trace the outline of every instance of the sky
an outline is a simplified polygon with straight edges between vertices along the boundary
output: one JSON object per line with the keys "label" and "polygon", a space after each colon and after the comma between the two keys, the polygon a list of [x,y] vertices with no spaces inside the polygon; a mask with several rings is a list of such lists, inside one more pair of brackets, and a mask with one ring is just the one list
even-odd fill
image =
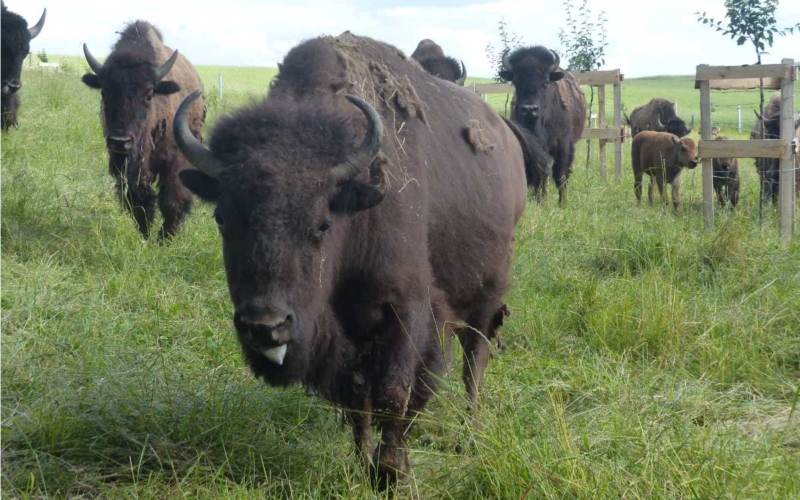
{"label": "sky", "polygon": [[[520,35],[526,44],[547,46],[562,51],[557,33],[565,24],[564,2],[540,0],[511,1],[394,0],[282,0],[195,0],[191,2],[170,0],[7,0],[9,9],[23,15],[31,26],[38,20],[43,8],[48,8],[46,24],[41,34],[31,43],[34,54],[45,48],[48,54],[81,55],[83,42],[87,43],[95,57],[105,57],[126,22],[144,18],[159,27],[168,46],[178,49],[196,65],[255,66],[275,67],[291,48],[304,40],[321,35],[336,35],[347,30],[392,44],[410,55],[421,39],[430,38],[440,44],[448,55],[463,60],[470,76],[491,77],[493,72],[485,54],[487,43],[499,44],[497,25],[504,18],[509,30]],[[720,19],[724,14],[723,0],[694,0],[650,1],[588,0],[593,12],[605,11],[608,19],[608,43],[605,69],[620,68],[628,78],[656,75],[694,74],[697,64],[739,65],[756,62],[752,47],[738,47],[734,41],[697,22],[695,12],[702,11]],[[764,58],[764,63],[778,63],[783,58],[800,59],[800,34],[777,39],[774,46]],[[800,1],[783,0],[779,5],[776,16],[779,28],[800,23]]]}

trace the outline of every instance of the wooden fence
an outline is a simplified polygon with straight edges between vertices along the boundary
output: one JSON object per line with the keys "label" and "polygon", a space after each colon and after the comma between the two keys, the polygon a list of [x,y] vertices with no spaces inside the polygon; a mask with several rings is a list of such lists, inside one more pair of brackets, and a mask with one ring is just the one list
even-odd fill
{"label": "wooden fence", "polygon": [[[745,66],[738,67],[698,65],[696,73],[696,88],[700,88],[701,112],[701,140],[699,144],[699,154],[703,161],[702,173],[703,183],[703,210],[704,224],[707,230],[713,229],[714,214],[712,157],[754,158],[780,158],[779,185],[779,214],[781,235],[786,238],[793,236],[796,206],[795,193],[795,165],[794,158],[796,145],[794,123],[794,83],[797,79],[797,69],[793,59],[783,59],[781,64]],[[761,79],[765,89],[781,89],[781,138],[776,140],[746,140],[718,142],[712,140],[711,103],[711,90],[744,89],[758,88]]]}
{"label": "wooden fence", "polygon": [[[570,72],[580,85],[598,87],[598,128],[585,127],[581,138],[589,140],[598,139],[600,143],[600,169],[603,180],[607,180],[607,152],[606,147],[608,142],[614,142],[615,172],[617,180],[621,182],[622,174],[622,144],[625,138],[625,130],[621,120],[621,86],[624,76],[619,69],[614,70],[587,72]],[[509,84],[472,84],[472,91],[482,95],[491,94],[514,94],[514,87]],[[609,128],[606,121],[606,85],[613,85],[614,119],[614,128]]]}

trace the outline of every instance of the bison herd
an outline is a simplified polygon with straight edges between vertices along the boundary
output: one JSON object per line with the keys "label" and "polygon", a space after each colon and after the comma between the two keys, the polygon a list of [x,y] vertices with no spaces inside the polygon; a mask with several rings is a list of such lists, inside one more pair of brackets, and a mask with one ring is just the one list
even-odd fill
{"label": "bison herd", "polygon": [[[164,222],[157,235],[162,241],[174,235],[191,209],[192,193],[214,206],[236,330],[244,357],[254,374],[275,387],[301,383],[343,408],[352,426],[357,451],[378,487],[385,489],[407,474],[410,464],[404,440],[409,427],[434,392],[451,336],[463,346],[463,379],[471,408],[475,407],[493,341],[500,343],[500,328],[509,311],[502,299],[508,288],[515,228],[523,213],[529,185],[540,202],[551,175],[564,204],[575,151],[587,115],[583,92],[553,51],[541,46],[521,48],[503,57],[502,77],[515,85],[511,119],[505,119],[463,85],[467,69],[430,40],[423,40],[409,59],[395,47],[347,32],[303,42],[286,54],[267,97],[219,119],[204,144],[201,132],[206,117],[202,84],[194,67],[181,53],[166,46],[159,30],[144,20],[127,25],[103,64],[83,45],[90,72],[81,77],[86,86],[99,90],[109,169],[123,207],[132,215],[143,237],[149,237],[157,203]],[[634,132],[632,152],[636,197],[641,200],[643,174],[650,176],[649,200],[671,183],[673,205],[679,208],[680,170],[698,166],[697,147],[688,134],[692,131],[665,99],[657,99],[632,111],[628,121]],[[21,66],[31,40],[43,27],[45,16],[32,28],[2,5],[2,66],[3,130],[16,125]],[[738,202],[737,161],[720,158],[713,163],[720,202]],[[772,106],[758,122],[769,138],[776,134]],[[758,169],[772,189],[774,165],[764,162]]]}

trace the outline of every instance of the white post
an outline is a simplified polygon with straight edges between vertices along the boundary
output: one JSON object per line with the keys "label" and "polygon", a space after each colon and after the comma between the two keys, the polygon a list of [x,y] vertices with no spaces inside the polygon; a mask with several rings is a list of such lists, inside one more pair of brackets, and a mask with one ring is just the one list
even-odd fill
{"label": "white post", "polygon": [[222,99],[223,95],[223,81],[221,73],[218,76],[218,87],[220,101]]}
{"label": "white post", "polygon": [[[781,138],[785,143],[784,153],[780,161],[779,184],[779,203],[780,233],[783,238],[791,238],[794,232],[794,224],[796,204],[795,199],[795,166],[792,142],[795,138],[794,123],[794,82],[789,78],[782,78],[781,83]],[[794,59],[783,59],[782,64],[788,66],[790,72],[794,65]]]}
{"label": "white post", "polygon": [[742,128],[742,119],[741,110],[741,106],[740,104],[737,108],[738,116],[738,125],[737,129],[741,134]]}

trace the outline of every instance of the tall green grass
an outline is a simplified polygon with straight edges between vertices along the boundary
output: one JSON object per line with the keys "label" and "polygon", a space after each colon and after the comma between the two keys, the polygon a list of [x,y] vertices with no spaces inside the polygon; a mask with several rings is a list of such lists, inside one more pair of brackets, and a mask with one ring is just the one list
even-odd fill
{"label": "tall green grass", "polygon": [[[450,368],[444,386],[409,437],[414,474],[398,494],[402,498],[800,498],[800,285],[800,244],[779,241],[772,208],[759,224],[757,182],[751,162],[742,162],[743,189],[740,207],[720,211],[714,233],[702,232],[700,170],[684,172],[684,213],[678,216],[661,206],[635,205],[627,143],[622,184],[598,180],[596,156],[587,169],[581,144],[566,209],[557,207],[553,196],[540,207],[531,202],[517,232],[512,288],[507,298],[513,313],[503,330],[509,349],[491,361],[481,398],[480,429],[468,423],[457,363]],[[61,74],[26,72],[19,129],[2,136],[2,488],[3,498],[375,498],[355,458],[349,430],[336,409],[299,389],[267,389],[245,370],[232,329],[219,240],[208,208],[199,204],[180,235],[169,246],[142,241],[129,217],[120,210],[111,190],[99,118],[98,95],[79,82],[79,67]],[[270,70],[229,70],[224,98],[210,106],[209,125],[222,113],[266,92]],[[690,79],[625,81],[625,100],[630,107],[673,88],[689,102],[697,99]],[[219,68],[200,68],[208,91],[215,85]],[[455,451],[469,436],[475,444],[462,454]]]}

